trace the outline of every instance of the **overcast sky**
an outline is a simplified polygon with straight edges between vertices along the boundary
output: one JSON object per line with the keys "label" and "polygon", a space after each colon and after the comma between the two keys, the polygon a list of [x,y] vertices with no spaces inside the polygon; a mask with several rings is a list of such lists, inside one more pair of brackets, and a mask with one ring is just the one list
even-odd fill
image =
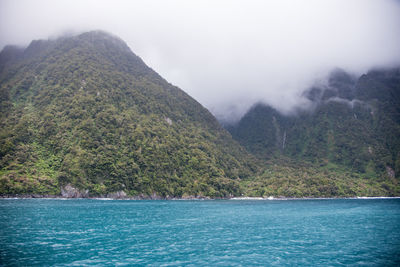
{"label": "overcast sky", "polygon": [[146,63],[170,82],[180,87],[220,118],[238,118],[253,104],[260,101],[269,104],[283,112],[289,112],[300,107],[307,107],[307,102],[300,94],[317,80],[324,79],[331,69],[338,67],[359,75],[376,66],[392,66],[400,64],[400,0],[295,0],[257,1],[247,0],[239,1],[229,0],[199,1],[179,0],[108,1],[100,0],[87,1],[21,0],[0,0],[0,48],[7,44],[28,45],[32,39],[45,39],[67,32],[79,32],[96,29],[100,29],[113,33],[126,41],[134,53],[141,57]]}

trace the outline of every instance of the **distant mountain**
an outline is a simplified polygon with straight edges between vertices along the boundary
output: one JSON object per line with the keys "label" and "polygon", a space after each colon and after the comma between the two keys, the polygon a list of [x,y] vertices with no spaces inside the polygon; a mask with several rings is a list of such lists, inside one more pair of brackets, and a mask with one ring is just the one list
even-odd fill
{"label": "distant mountain", "polygon": [[400,174],[400,68],[371,71],[360,77],[354,77],[341,70],[337,70],[332,73],[326,85],[312,88],[305,93],[306,97],[312,101],[314,109],[289,116],[283,115],[276,110],[263,104],[256,104],[237,124],[226,127],[234,138],[260,159],[280,159],[284,158],[290,161],[311,163],[313,167],[330,168],[340,168],[367,178],[374,179],[386,177],[397,185]]}
{"label": "distant mountain", "polygon": [[0,55],[0,195],[31,194],[62,194],[66,196],[132,196],[175,197],[198,196],[223,197],[242,194],[239,182],[254,175],[258,168],[253,157],[246,152],[219,124],[213,116],[197,102],[180,89],[170,84],[151,69],[119,38],[100,31],[93,31],[76,36],[50,40],[35,40],[25,49],[9,46],[4,48]]}

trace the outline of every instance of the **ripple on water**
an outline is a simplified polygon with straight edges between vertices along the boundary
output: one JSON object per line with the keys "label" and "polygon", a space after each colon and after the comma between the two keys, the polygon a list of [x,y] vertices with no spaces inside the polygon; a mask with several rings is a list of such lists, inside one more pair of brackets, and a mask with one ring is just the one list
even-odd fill
{"label": "ripple on water", "polygon": [[136,265],[171,266],[192,264],[197,266],[210,265],[222,266],[233,265],[264,265],[285,266],[302,265],[306,266],[377,265],[400,265],[400,199],[296,200],[287,201],[273,200],[259,201],[246,200],[224,201],[141,201],[87,200],[36,199],[26,200],[2,199],[0,203],[0,259],[6,265],[62,265],[75,266],[98,265]]}

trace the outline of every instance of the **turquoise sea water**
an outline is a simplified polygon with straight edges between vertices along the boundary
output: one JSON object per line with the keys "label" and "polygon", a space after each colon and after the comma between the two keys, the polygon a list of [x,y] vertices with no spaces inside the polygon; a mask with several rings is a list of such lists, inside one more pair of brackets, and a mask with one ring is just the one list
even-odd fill
{"label": "turquoise sea water", "polygon": [[341,266],[360,266],[400,266],[400,199],[299,200],[247,201],[242,200],[186,201],[83,200],[37,199],[1,199],[0,204],[0,266],[20,266],[43,265],[47,266],[122,265],[179,266],[185,265],[202,266]]}

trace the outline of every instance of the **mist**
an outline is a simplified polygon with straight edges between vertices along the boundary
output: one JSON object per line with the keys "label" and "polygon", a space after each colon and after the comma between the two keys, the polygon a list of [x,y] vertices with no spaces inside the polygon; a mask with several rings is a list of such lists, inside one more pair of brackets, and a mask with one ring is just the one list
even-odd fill
{"label": "mist", "polygon": [[393,0],[316,0],[298,1],[294,0],[258,1],[186,1],[182,0],[168,1],[157,0],[141,1],[97,1],[1,0],[0,5],[0,49],[9,44],[28,45],[31,40],[54,38],[61,35],[100,29],[114,34],[126,41],[131,50],[168,81],[178,86],[202,104],[222,121],[236,121],[254,104],[260,102],[270,105],[286,115],[301,109],[306,109],[311,105],[302,93],[317,81],[325,80],[332,69],[340,68],[355,75],[360,75],[372,68],[400,66],[400,2]]}

